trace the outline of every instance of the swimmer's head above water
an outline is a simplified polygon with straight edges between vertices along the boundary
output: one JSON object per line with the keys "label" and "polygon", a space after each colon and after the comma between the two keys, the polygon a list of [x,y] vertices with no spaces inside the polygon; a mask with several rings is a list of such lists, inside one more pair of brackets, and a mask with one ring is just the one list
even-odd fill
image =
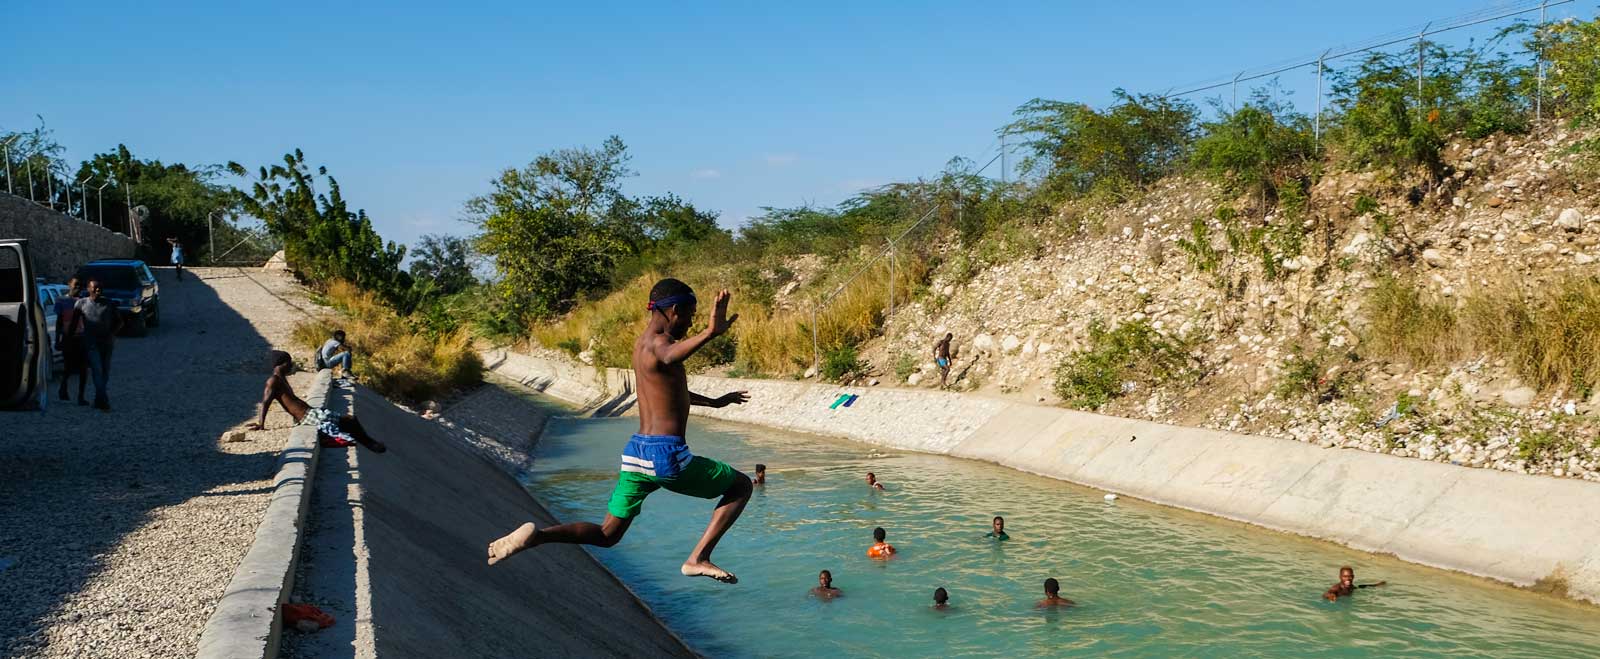
{"label": "swimmer's head above water", "polygon": [[994,533],[998,535],[1004,533],[1004,527],[1005,525],[1003,516],[995,516],[992,521],[992,528]]}
{"label": "swimmer's head above water", "polygon": [[1059,582],[1054,578],[1047,578],[1044,582],[1044,590],[1047,597],[1053,598],[1058,596],[1059,590]]}
{"label": "swimmer's head above water", "polygon": [[934,591],[933,598],[935,603],[934,608],[944,608],[948,606],[948,594],[945,588],[939,587]]}
{"label": "swimmer's head above water", "polygon": [[753,480],[754,484],[762,484],[765,482],[766,472],[766,465],[759,463],[755,465],[755,475]]}
{"label": "swimmer's head above water", "polygon": [[819,574],[819,588],[826,589],[832,589],[832,578],[830,570],[821,570]]}
{"label": "swimmer's head above water", "polygon": [[876,527],[873,531],[873,535],[875,542],[884,543],[886,539],[886,531],[881,527]]}

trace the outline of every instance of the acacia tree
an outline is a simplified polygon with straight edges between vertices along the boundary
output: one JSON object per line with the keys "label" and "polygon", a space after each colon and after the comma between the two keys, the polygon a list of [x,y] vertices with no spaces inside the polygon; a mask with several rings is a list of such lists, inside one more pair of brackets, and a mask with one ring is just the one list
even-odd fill
{"label": "acacia tree", "polygon": [[[391,242],[385,243],[373,228],[364,210],[349,211],[337,180],[319,166],[313,174],[301,150],[284,155],[283,163],[260,167],[255,175],[250,192],[236,191],[236,198],[245,212],[262,220],[270,232],[283,241],[288,263],[304,278],[317,282],[342,279],[378,294],[399,311],[408,312],[412,302],[410,298],[411,276],[399,268],[405,254],[405,247]],[[229,162],[226,168],[235,175],[249,178],[252,174],[237,162]],[[316,192],[315,183],[318,176],[325,177],[328,189],[326,194]]]}
{"label": "acacia tree", "polygon": [[598,149],[580,148],[560,149],[539,156],[523,169],[507,169],[491,182],[491,192],[467,201],[466,211],[481,230],[475,241],[480,252],[492,258],[499,276],[495,284],[499,297],[520,317],[548,317],[569,308],[581,294],[601,290],[610,280],[610,273],[619,258],[632,251],[628,240],[628,201],[619,188],[622,177],[631,176],[625,144],[613,135]]}
{"label": "acacia tree", "polygon": [[409,270],[418,289],[428,289],[418,297],[453,295],[469,288],[477,283],[472,271],[472,249],[469,239],[458,236],[429,234],[423,236],[412,251],[413,259]]}
{"label": "acacia tree", "polygon": [[[222,170],[214,165],[191,166],[179,163],[169,165],[157,160],[142,160],[135,157],[126,146],[119,144],[114,151],[97,154],[80,165],[74,180],[92,177],[91,185],[112,182],[93,199],[85,216],[92,218],[103,212],[105,217],[100,220],[112,229],[125,229],[129,212],[125,202],[131,197],[130,190],[136,191],[135,206],[145,206],[142,247],[161,262],[166,260],[168,237],[176,237],[187,246],[191,255],[201,255],[208,244],[208,215],[218,210],[233,211],[238,207],[234,191],[214,181]],[[233,236],[236,232],[229,230],[226,235]]]}
{"label": "acacia tree", "polygon": [[1190,102],[1147,94],[1131,94],[1119,88],[1113,92],[1115,102],[1106,110],[1097,110],[1084,103],[1034,99],[1019,107],[1014,114],[1019,118],[1002,129],[1003,134],[1025,136],[1032,153],[1023,163],[1024,170],[1043,174],[1045,186],[1072,196],[1094,194],[1120,198],[1174,171],[1186,155],[1195,135],[1196,108]]}

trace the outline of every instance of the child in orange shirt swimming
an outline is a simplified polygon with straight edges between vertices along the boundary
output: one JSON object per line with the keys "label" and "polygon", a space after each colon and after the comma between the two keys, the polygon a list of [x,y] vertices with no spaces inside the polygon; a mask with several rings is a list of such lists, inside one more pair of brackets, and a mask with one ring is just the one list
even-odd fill
{"label": "child in orange shirt swimming", "polygon": [[886,559],[896,553],[896,549],[885,541],[886,533],[882,527],[876,527],[873,532],[875,543],[867,551],[867,557],[877,559]]}

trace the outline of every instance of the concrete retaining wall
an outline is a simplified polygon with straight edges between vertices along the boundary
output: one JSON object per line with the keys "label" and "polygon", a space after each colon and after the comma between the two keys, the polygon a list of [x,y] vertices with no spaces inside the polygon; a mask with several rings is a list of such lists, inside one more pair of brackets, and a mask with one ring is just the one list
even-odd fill
{"label": "concrete retaining wall", "polygon": [[133,258],[137,244],[130,238],[99,226],[37,205],[24,198],[0,192],[0,238],[21,238],[30,240],[29,249],[38,273],[53,282],[63,281],[75,273],[79,265],[98,258]]}
{"label": "concrete retaining wall", "polygon": [[[1600,604],[1600,483],[1506,473],[1343,449],[1327,449],[1294,441],[1183,427],[947,393],[881,388],[848,388],[805,382],[691,377],[691,389],[713,397],[738,388],[752,392],[749,404],[720,409],[692,408],[695,414],[918,451],[993,462],[1021,470],[1164,504],[1326,540],[1369,551],[1391,553],[1404,560],[1465,572],[1523,586],[1537,586]],[[615,369],[599,370],[545,357],[517,356],[501,360],[486,359],[496,370],[521,381],[533,373],[546,391],[582,392],[590,407],[601,413],[621,413],[631,408],[631,373]],[[844,394],[860,395],[850,407],[832,405]]]}
{"label": "concrete retaining wall", "polygon": [[[280,456],[271,499],[250,549],[240,564],[216,609],[203,630],[197,655],[198,659],[271,659],[277,656],[281,629],[281,607],[291,591],[308,509],[318,454],[317,430],[306,425],[293,428]],[[329,398],[331,371],[324,370],[318,373],[304,400],[312,407],[324,406],[339,415],[345,412],[349,401],[340,395]]]}

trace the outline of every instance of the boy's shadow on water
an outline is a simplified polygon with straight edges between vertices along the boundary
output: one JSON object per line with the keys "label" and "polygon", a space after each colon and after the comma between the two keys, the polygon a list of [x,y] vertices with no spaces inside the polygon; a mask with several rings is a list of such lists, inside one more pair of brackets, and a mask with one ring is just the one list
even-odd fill
{"label": "boy's shadow on water", "polygon": [[[253,417],[266,374],[265,357],[270,345],[246,319],[221,300],[207,278],[192,275],[177,283],[168,268],[156,268],[163,298],[162,324],[143,338],[118,338],[109,385],[113,412],[104,413],[54,398],[59,381],[51,377],[49,407],[43,412],[0,412],[0,523],[0,558],[14,561],[0,578],[0,655],[15,655],[38,649],[45,640],[23,641],[99,573],[123,537],[149,522],[153,511],[200,498],[262,493],[264,488],[213,492],[226,485],[270,478],[275,472],[281,432],[270,443],[255,434],[251,453],[229,453],[218,449],[219,436]],[[160,579],[164,573],[183,569],[180,557],[155,557],[146,577]],[[281,429],[288,419],[279,411],[269,416],[269,428]],[[227,531],[253,535],[254,521],[247,531]],[[242,366],[260,363],[254,373]],[[241,296],[260,292],[244,289]]]}

